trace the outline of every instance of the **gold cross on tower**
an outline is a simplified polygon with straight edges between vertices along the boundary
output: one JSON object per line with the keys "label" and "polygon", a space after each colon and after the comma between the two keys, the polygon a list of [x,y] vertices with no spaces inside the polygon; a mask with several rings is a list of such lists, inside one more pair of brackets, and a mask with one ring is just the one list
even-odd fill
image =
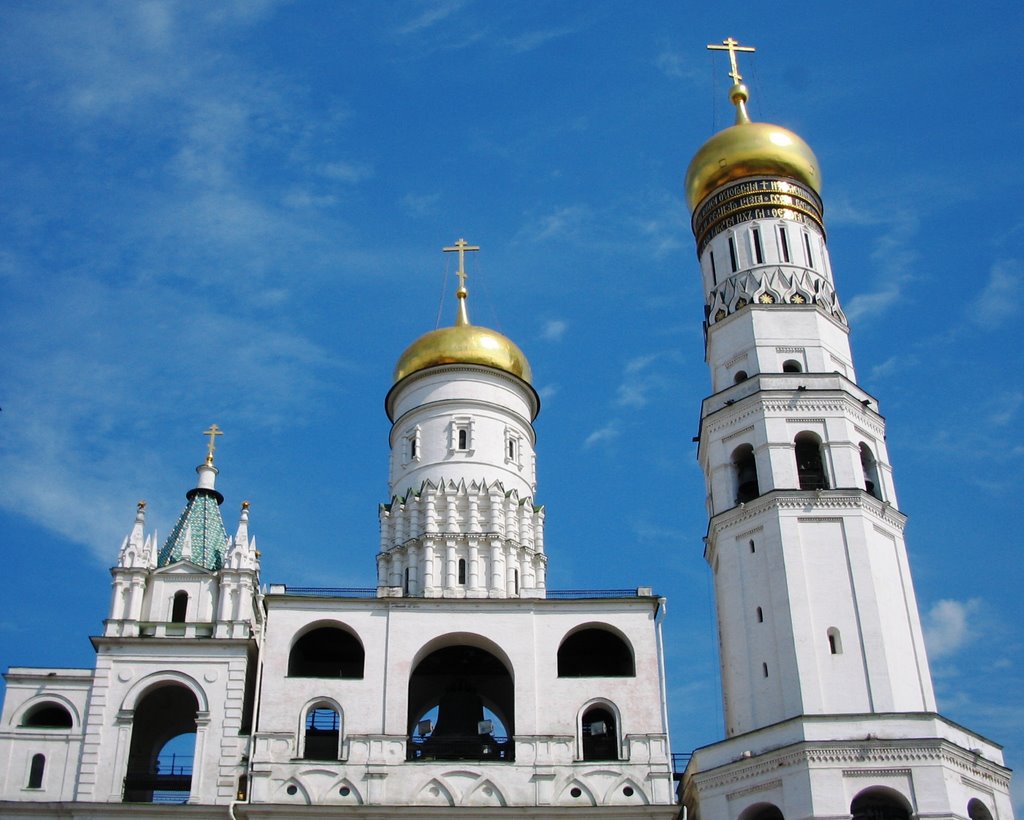
{"label": "gold cross on tower", "polygon": [[467,292],[465,286],[465,280],[467,277],[464,266],[464,260],[465,252],[479,251],[481,247],[469,245],[463,238],[459,238],[453,246],[444,247],[442,252],[458,252],[459,256],[459,268],[455,275],[459,278],[460,284],[458,295],[465,296]]}
{"label": "gold cross on tower", "polygon": [[216,437],[224,434],[216,424],[212,424],[208,430],[204,431],[203,435],[211,437],[208,444],[208,453],[206,459],[206,464],[212,466],[214,458],[215,444]]}
{"label": "gold cross on tower", "polygon": [[731,69],[729,76],[733,79],[734,83],[739,84],[743,77],[739,72],[736,57],[736,52],[755,52],[756,48],[747,46],[740,46],[738,42],[730,36],[720,44],[708,44],[706,49],[728,51],[730,60]]}

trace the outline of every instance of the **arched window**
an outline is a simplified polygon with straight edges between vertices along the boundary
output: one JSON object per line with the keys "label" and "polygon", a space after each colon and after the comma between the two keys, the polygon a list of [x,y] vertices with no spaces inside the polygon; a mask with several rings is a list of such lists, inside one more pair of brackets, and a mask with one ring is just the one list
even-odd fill
{"label": "arched window", "polygon": [[783,362],[782,369],[783,373],[798,373],[803,372],[803,368],[800,362],[796,360],[791,359]]}
{"label": "arched window", "polygon": [[795,439],[795,450],[800,490],[815,490],[828,489],[828,483],[825,471],[820,438],[813,433],[804,432],[797,435]]}
{"label": "arched window", "polygon": [[72,717],[66,706],[53,702],[44,702],[32,707],[22,719],[21,726],[33,728],[68,729],[72,727],[73,723]]}
{"label": "arched window", "polygon": [[619,759],[617,729],[615,717],[611,709],[603,705],[595,705],[586,710],[582,718],[581,725],[581,739],[582,757],[584,761],[607,761]]}
{"label": "arched window", "polygon": [[623,638],[606,629],[595,627],[588,627],[575,632],[564,639],[558,650],[557,661],[557,677],[631,677],[635,675],[634,663],[632,650]]}
{"label": "arched window", "polygon": [[775,805],[764,803],[759,803],[745,810],[740,816],[740,820],[784,820],[784,816],[780,810]]}
{"label": "arched window", "polygon": [[458,430],[458,441],[457,448],[460,450],[464,450],[468,449],[468,431],[464,428]]}
{"label": "arched window", "polygon": [[740,383],[744,381],[748,378],[747,372],[743,370],[738,370],[734,376],[734,383]]}
{"label": "arched window", "polygon": [[460,558],[458,562],[458,584],[466,584],[466,561],[464,558]]}
{"label": "arched window", "polygon": [[865,790],[855,797],[851,805],[852,820],[911,820],[910,808],[905,798],[893,789],[882,787],[876,787]]}
{"label": "arched window", "polygon": [[294,677],[310,677],[362,679],[364,672],[365,653],[362,645],[356,636],[344,629],[333,626],[325,626],[311,630],[298,639],[293,646],[289,658],[288,675]]}
{"label": "arched window", "polygon": [[967,803],[968,817],[972,820],[994,820],[991,813],[981,800],[973,798]]}
{"label": "arched window", "polygon": [[313,706],[308,710],[304,723],[304,734],[303,759],[312,760],[339,760],[340,724],[340,713],[327,703],[321,703]]}
{"label": "arched window", "polygon": [[752,444],[742,444],[732,453],[732,461],[734,469],[736,488],[735,503],[743,503],[753,500],[760,495],[756,463]]}
{"label": "arched window", "polygon": [[171,616],[171,623],[185,623],[186,619],[189,598],[188,593],[182,590],[175,593],[173,597]]}
{"label": "arched window", "polygon": [[179,684],[164,684],[151,689],[139,702],[134,711],[127,771],[124,783],[123,802],[156,802],[183,803],[187,801],[191,791],[198,709],[198,700],[191,690]]}
{"label": "arched window", "polygon": [[502,661],[492,653],[478,646],[459,644],[444,647],[432,652],[417,663],[409,679],[407,725],[407,760],[412,761],[460,760],[514,761],[514,739],[515,686],[511,673]]}
{"label": "arched window", "polygon": [[860,452],[860,457],[866,491],[877,499],[881,500],[881,490],[878,476],[876,459],[867,444],[862,442],[859,446]]}
{"label": "arched window", "polygon": [[41,789],[42,785],[45,767],[45,756],[42,754],[36,754],[32,757],[27,788],[32,789]]}
{"label": "arched window", "polygon": [[830,654],[835,655],[842,654],[842,645],[840,633],[838,629],[834,627],[830,627],[827,631],[827,638],[830,651]]}

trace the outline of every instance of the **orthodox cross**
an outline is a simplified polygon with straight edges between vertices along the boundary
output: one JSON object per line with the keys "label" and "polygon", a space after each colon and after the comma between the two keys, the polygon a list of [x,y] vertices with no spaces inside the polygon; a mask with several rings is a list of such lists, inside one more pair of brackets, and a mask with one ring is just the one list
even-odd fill
{"label": "orthodox cross", "polygon": [[738,69],[736,57],[736,52],[756,52],[755,47],[741,46],[736,40],[730,36],[720,44],[707,44],[707,50],[717,50],[728,51],[730,60],[731,70],[728,76],[732,78],[734,82],[738,84],[742,79]]}
{"label": "orthodox cross", "polygon": [[224,434],[216,424],[212,424],[208,430],[204,431],[203,435],[211,437],[208,444],[208,453],[206,459],[206,465],[212,465],[213,463],[216,437]]}
{"label": "orthodox cross", "polygon": [[464,258],[465,252],[479,251],[481,247],[469,245],[463,238],[459,238],[453,246],[444,247],[442,252],[458,252],[459,256],[459,268],[456,274],[460,282],[460,291],[465,291],[465,280],[467,277],[464,266]]}

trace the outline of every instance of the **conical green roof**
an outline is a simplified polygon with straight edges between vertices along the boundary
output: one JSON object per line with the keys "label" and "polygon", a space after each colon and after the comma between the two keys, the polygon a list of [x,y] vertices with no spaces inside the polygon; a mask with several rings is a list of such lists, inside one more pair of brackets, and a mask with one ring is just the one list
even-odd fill
{"label": "conical green roof", "polygon": [[158,556],[158,566],[162,567],[179,561],[185,560],[215,572],[222,567],[224,554],[227,548],[228,538],[219,508],[220,494],[206,489],[198,488],[188,493],[188,502]]}

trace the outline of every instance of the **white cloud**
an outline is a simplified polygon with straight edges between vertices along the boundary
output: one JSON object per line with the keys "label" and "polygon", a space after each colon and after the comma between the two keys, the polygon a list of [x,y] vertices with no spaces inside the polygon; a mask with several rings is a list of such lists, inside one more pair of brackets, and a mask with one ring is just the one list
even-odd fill
{"label": "white cloud", "polygon": [[981,608],[981,602],[978,598],[965,601],[959,601],[952,599],[944,599],[937,602],[925,615],[923,626],[930,659],[935,660],[952,656],[972,638],[975,633],[974,622]]}
{"label": "white cloud", "polygon": [[1002,394],[996,397],[994,401],[999,408],[991,413],[988,419],[990,424],[996,426],[1004,426],[1012,422],[1017,416],[1019,411],[1024,403],[1024,391],[1016,391]]}
{"label": "white cloud", "polygon": [[554,40],[576,33],[580,29],[577,27],[560,27],[529,32],[510,38],[506,42],[514,53],[523,53],[532,51]]}
{"label": "white cloud", "polygon": [[617,421],[611,421],[602,427],[592,432],[585,440],[583,444],[584,449],[588,449],[599,443],[612,441],[620,435]]}
{"label": "white cloud", "polygon": [[336,181],[352,184],[357,183],[372,177],[374,172],[372,166],[364,163],[357,163],[341,161],[337,161],[325,165],[322,169],[323,176]]}
{"label": "white cloud", "polygon": [[546,322],[541,332],[541,338],[550,341],[559,341],[563,338],[568,326],[566,321],[554,319]]}
{"label": "white cloud", "polygon": [[426,216],[436,211],[437,206],[441,199],[440,193],[424,194],[417,194],[409,193],[402,198],[401,203],[404,207],[417,216]]}
{"label": "white cloud", "polygon": [[547,401],[558,393],[560,388],[557,384],[550,384],[538,389],[538,394],[543,402]]}
{"label": "white cloud", "polygon": [[972,320],[981,327],[996,327],[1012,317],[1016,317],[1019,311],[1020,301],[1020,290],[1024,282],[1024,273],[1018,260],[1003,260],[995,264],[991,269],[987,283],[973,304]]}
{"label": "white cloud", "polygon": [[902,293],[900,286],[895,283],[887,283],[882,289],[869,293],[859,294],[848,301],[844,307],[847,318],[852,323],[864,318],[879,316],[901,299]]}
{"label": "white cloud", "polygon": [[466,0],[444,0],[440,2],[428,2],[423,11],[398,29],[398,33],[404,35],[415,34],[432,27],[444,21],[462,9],[467,5]]}

